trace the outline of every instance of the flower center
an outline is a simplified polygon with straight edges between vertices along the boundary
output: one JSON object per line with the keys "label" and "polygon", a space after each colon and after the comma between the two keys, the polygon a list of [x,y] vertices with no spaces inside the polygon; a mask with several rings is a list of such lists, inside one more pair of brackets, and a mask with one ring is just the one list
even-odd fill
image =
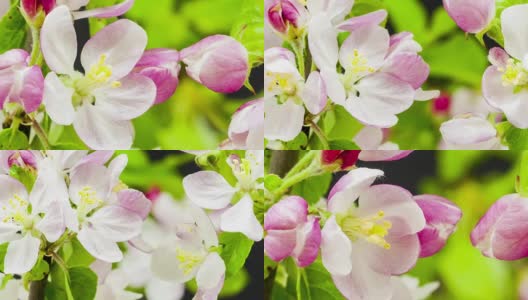
{"label": "flower center", "polygon": [[[95,101],[92,97],[88,97],[94,89],[102,87],[107,85],[112,75],[112,67],[106,63],[107,55],[103,53],[99,58],[98,62],[90,67],[87,73],[79,79],[75,81],[75,89],[78,95],[82,98],[80,101],[88,99],[93,102]],[[117,81],[110,82],[110,87],[117,88],[121,86],[121,82]]]}
{"label": "flower center", "polygon": [[237,156],[232,156],[229,161],[232,169],[235,176],[238,180],[238,185],[242,191],[249,191],[253,189],[254,185],[250,161],[246,159],[242,159]]}
{"label": "flower center", "polygon": [[503,86],[523,87],[528,85],[528,71],[524,68],[522,63],[514,60],[515,59],[509,59],[505,68],[499,68],[499,71],[503,72],[502,79]]}
{"label": "flower center", "polygon": [[277,72],[266,71],[266,75],[272,78],[272,79],[268,87],[269,92],[274,91],[278,94],[281,94],[289,96],[296,96],[297,87],[292,74],[276,73]]}
{"label": "flower center", "polygon": [[31,229],[33,222],[28,212],[29,202],[21,198],[19,195],[15,194],[12,198],[7,201],[7,204],[2,205],[2,216],[3,214],[2,222],[5,223],[15,224],[23,226],[26,229]]}
{"label": "flower center", "polygon": [[88,186],[85,186],[78,192],[80,199],[77,209],[78,217],[81,221],[94,209],[98,207],[104,203],[103,199],[98,198],[97,194],[93,188]]}
{"label": "flower center", "polygon": [[361,238],[369,242],[389,250],[391,246],[385,239],[385,238],[392,226],[391,222],[384,219],[384,211],[380,210],[377,214],[364,218],[360,218],[352,215],[348,215],[343,218],[340,223],[341,228],[345,234],[349,237],[351,241],[356,241]]}
{"label": "flower center", "polygon": [[204,260],[204,256],[195,254],[193,252],[185,250],[181,248],[177,248],[176,251],[176,258],[179,262],[179,268],[184,274],[185,275],[189,275],[193,270],[197,266],[201,264]]}
{"label": "flower center", "polygon": [[355,85],[358,80],[367,75],[376,71],[376,69],[369,65],[368,59],[360,53],[358,49],[354,49],[349,57],[350,62],[349,66],[346,70],[344,75],[342,75],[341,79],[345,87],[345,89],[351,93],[356,93]]}

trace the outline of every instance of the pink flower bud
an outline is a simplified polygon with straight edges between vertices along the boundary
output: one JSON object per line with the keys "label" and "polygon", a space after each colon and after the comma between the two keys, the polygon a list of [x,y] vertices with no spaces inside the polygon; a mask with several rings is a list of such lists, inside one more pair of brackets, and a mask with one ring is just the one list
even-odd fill
{"label": "pink flower bud", "polygon": [[183,49],[180,53],[181,60],[187,65],[186,70],[188,75],[192,78],[215,92],[224,93],[232,93],[237,91],[243,86],[248,74],[249,68],[248,53],[244,46],[232,37],[221,35],[214,35],[205,38],[197,43],[187,48]]}
{"label": "pink flower bud", "polygon": [[221,146],[224,149],[252,149],[254,150],[263,148],[264,134],[264,103],[263,99],[258,99],[246,103],[237,110],[233,116],[228,130],[229,140]]}
{"label": "pink flower bud", "polygon": [[451,105],[451,99],[449,95],[444,93],[438,97],[432,100],[432,110],[434,114],[439,115],[443,115],[449,113]]}
{"label": "pink flower bud", "polygon": [[177,51],[168,49],[152,49],[144,52],[144,54],[134,68],[134,72],[138,73],[151,79],[156,84],[157,90],[157,94],[155,104],[161,103],[165,101],[173,95],[179,83],[178,75],[180,70],[179,59],[179,54]]}
{"label": "pink flower bud", "polygon": [[456,226],[462,216],[462,211],[455,204],[444,198],[434,195],[421,195],[413,197],[423,211],[426,221],[426,225],[424,229],[418,233],[421,247],[420,257],[428,257],[438,252],[445,246],[447,238],[453,233],[456,228]]}
{"label": "pink flower bud", "polygon": [[42,9],[46,14],[48,13],[54,8],[56,4],[56,0],[22,0],[21,2],[23,11],[31,18],[34,18]]}
{"label": "pink flower bud", "polygon": [[280,261],[289,256],[293,257],[299,267],[304,267],[310,265],[317,257],[321,241],[321,231],[318,219],[312,216],[308,216],[308,204],[303,198],[296,196],[290,196],[273,205],[265,215],[264,224],[264,229],[268,231],[264,241],[264,246],[266,254],[274,261]]}
{"label": "pink flower bud", "polygon": [[321,159],[322,163],[326,165],[330,164],[339,163],[341,167],[341,170],[347,170],[355,165],[358,159],[358,157],[361,151],[359,150],[323,150],[321,155]]}
{"label": "pink flower bud", "polygon": [[307,13],[305,8],[296,1],[298,0],[271,0],[266,2],[266,9],[265,7],[266,15],[265,14],[266,20],[272,28],[281,33],[286,34],[289,28],[292,26],[296,28],[302,26],[305,21],[305,17]]}
{"label": "pink flower bud", "polygon": [[528,256],[528,224],[526,216],[528,215],[528,198],[524,198],[518,194],[510,194],[504,196],[494,203],[478,223],[471,233],[471,241],[473,245],[481,251],[483,255],[502,260],[517,260]]}
{"label": "pink flower bud", "polygon": [[443,0],[444,6],[449,15],[463,31],[470,33],[478,33],[485,29],[492,21],[495,15],[495,0]]}
{"label": "pink flower bud", "polygon": [[13,151],[13,152],[8,158],[8,166],[10,169],[13,165],[17,165],[21,167],[30,167],[36,169],[37,165],[36,159],[34,154],[30,151],[26,150],[22,150],[18,151]]}

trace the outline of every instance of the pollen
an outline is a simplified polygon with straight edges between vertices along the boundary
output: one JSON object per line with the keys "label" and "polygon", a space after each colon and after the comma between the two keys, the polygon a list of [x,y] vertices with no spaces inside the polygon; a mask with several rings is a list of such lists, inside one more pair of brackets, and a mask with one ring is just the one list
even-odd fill
{"label": "pollen", "polygon": [[[112,75],[112,68],[108,65],[106,63],[107,56],[106,54],[102,54],[99,58],[98,62],[90,67],[89,71],[86,75],[89,79],[95,82],[101,83],[105,83],[109,80]],[[114,86],[114,83],[112,83],[112,86]]]}
{"label": "pollen", "polygon": [[197,255],[191,252],[177,247],[176,252],[176,258],[179,262],[179,268],[184,274],[185,275],[189,275],[195,268],[197,266],[203,262],[204,258],[203,256]]}
{"label": "pollen", "polygon": [[351,69],[352,73],[357,74],[363,73],[368,72],[366,73],[371,73],[375,72],[375,69],[370,66],[369,66],[367,58],[362,55],[359,51],[358,49],[354,49],[353,52],[351,59],[350,58],[351,64]]}
{"label": "pollen", "polygon": [[283,94],[293,96],[296,92],[296,85],[293,81],[293,77],[291,74],[287,74],[272,72],[267,71],[266,75],[273,78],[267,88],[269,91],[278,90]]}
{"label": "pollen", "polygon": [[513,59],[509,59],[505,68],[499,68],[499,71],[503,72],[502,76],[502,80],[503,86],[509,86],[520,87],[528,85],[528,72],[523,66],[521,62],[518,62]]}
{"label": "pollen", "polygon": [[392,227],[392,223],[390,221],[384,220],[385,215],[384,211],[380,210],[374,215],[361,218],[350,215],[343,218],[340,225],[344,233],[349,237],[351,241],[356,241],[359,239],[363,239],[370,243],[377,245],[385,249],[390,249],[391,246],[385,239],[389,231]]}
{"label": "pollen", "polygon": [[27,211],[29,204],[26,200],[22,199],[17,193],[13,197],[8,200],[6,204],[3,205],[1,209],[2,219],[1,219],[3,223],[13,223],[21,225],[25,225],[26,221],[29,217]]}

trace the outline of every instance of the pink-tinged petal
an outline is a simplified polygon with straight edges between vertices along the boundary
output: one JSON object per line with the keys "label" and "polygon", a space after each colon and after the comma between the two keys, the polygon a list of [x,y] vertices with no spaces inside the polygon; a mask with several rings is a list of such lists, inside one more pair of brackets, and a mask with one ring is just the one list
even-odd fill
{"label": "pink-tinged petal", "polygon": [[124,14],[129,10],[130,10],[134,3],[134,0],[126,0],[118,4],[111,6],[81,11],[73,11],[72,13],[75,20],[92,17],[99,18],[107,18],[116,17],[120,16]]}
{"label": "pink-tinged petal", "polygon": [[[289,63],[283,65],[291,65],[296,66],[296,61],[295,54],[291,51],[285,48],[281,47],[273,47],[265,50],[265,54],[266,68],[270,68],[268,66],[274,62],[279,61],[285,60]],[[272,70],[275,71],[280,71],[278,70]]]}
{"label": "pink-tinged petal", "polygon": [[414,39],[414,35],[410,32],[400,32],[400,33],[392,35],[390,39],[389,57],[396,54],[408,52],[413,53],[417,53],[422,51],[421,45],[417,43]]}
{"label": "pink-tinged petal", "polygon": [[12,49],[0,55],[0,70],[6,69],[11,67],[15,65],[23,65],[23,66],[27,65],[27,61],[29,57],[29,56],[28,52],[22,49]]}
{"label": "pink-tinged petal", "polygon": [[321,232],[322,237],[321,242],[321,250],[322,262],[325,267],[331,274],[338,275],[348,275],[353,269],[352,259],[353,247],[351,242],[341,229],[337,223],[336,224],[335,216],[331,216],[326,222],[324,227]]}
{"label": "pink-tinged petal", "polygon": [[142,218],[135,212],[133,212],[126,208],[121,206],[111,205],[102,208],[96,211],[93,215],[89,217],[89,222],[95,231],[99,231],[102,236],[109,240],[117,242],[126,241],[134,237],[138,236],[141,232]]}
{"label": "pink-tinged petal", "polygon": [[67,187],[62,172],[56,170],[55,163],[51,158],[47,158],[39,162],[39,170],[37,178],[33,187],[29,198],[33,211],[38,212],[45,212],[50,204],[56,201],[69,204],[68,188]]}
{"label": "pink-tinged petal", "polygon": [[363,78],[356,87],[360,94],[360,97],[346,102],[345,107],[349,113],[363,123],[377,127],[386,128],[394,126],[398,121],[396,115],[408,109],[414,101],[414,96],[415,92],[411,85],[391,75],[383,73],[377,73]]}
{"label": "pink-tinged petal", "polygon": [[187,66],[186,71],[190,77],[214,91],[220,93],[230,93],[238,91],[243,85],[247,77],[249,68],[248,53],[245,47],[236,40],[231,37],[223,35],[216,35],[208,37],[189,47],[184,49],[180,52],[182,60]]}
{"label": "pink-tinged petal", "polygon": [[471,238],[472,244],[476,247],[486,256],[503,260],[517,260],[528,256],[528,221],[525,216],[528,212],[528,198],[523,198],[517,194],[511,194],[503,197],[494,203],[478,223],[471,233]]}
{"label": "pink-tinged petal", "polygon": [[410,155],[413,151],[411,150],[378,150],[376,151],[361,151],[360,156],[359,154],[359,159],[363,161],[393,161],[402,159]]}
{"label": "pink-tinged petal", "polygon": [[319,219],[315,218],[311,218],[311,220],[298,229],[297,236],[297,244],[292,254],[296,262],[299,267],[306,267],[314,262],[318,255],[322,239],[321,228],[319,223]]}
{"label": "pink-tinged petal", "polygon": [[309,74],[305,87],[302,93],[302,98],[307,109],[310,113],[316,115],[320,113],[325,107],[327,103],[327,96],[325,83],[322,79],[320,74],[316,71]]}
{"label": "pink-tinged petal", "polygon": [[440,251],[444,246],[448,237],[455,231],[458,222],[462,216],[462,211],[455,204],[444,198],[433,195],[422,195],[413,197],[423,211],[425,218],[427,224],[423,230],[418,233],[421,248],[420,257],[428,257]]}
{"label": "pink-tinged petal", "polygon": [[327,16],[323,14],[317,14],[319,15],[313,16],[308,27],[308,41],[309,47],[314,63],[318,66],[321,71],[328,70],[334,70],[338,59],[338,53],[339,51],[337,39],[338,31],[331,23]]}
{"label": "pink-tinged petal", "polygon": [[162,103],[168,99],[174,94],[179,83],[178,75],[180,68],[179,64],[175,64],[174,69],[163,68],[159,67],[148,67],[141,70],[138,73],[148,78],[153,81],[156,86],[157,90],[156,98],[154,104]]}
{"label": "pink-tinged petal", "polygon": [[157,67],[166,67],[173,66],[170,64],[175,63],[180,61],[180,55],[178,51],[172,49],[159,48],[155,49],[150,49],[145,51],[142,56],[140,60],[136,63],[136,68]]}
{"label": "pink-tinged petal", "polygon": [[440,128],[440,131],[444,140],[450,148],[479,149],[491,149],[498,143],[496,138],[497,132],[494,126],[484,119],[479,117],[470,117],[468,118],[456,118],[443,123]]}
{"label": "pink-tinged petal", "polygon": [[324,164],[334,164],[338,163],[340,166],[340,170],[347,170],[355,165],[358,159],[360,151],[358,150],[323,150],[321,153],[321,162]]}
{"label": "pink-tinged petal", "polygon": [[392,292],[390,284],[390,276],[388,275],[379,273],[375,271],[365,262],[363,258],[358,255],[354,255],[354,261],[353,259],[354,269],[348,274],[342,275],[332,274],[332,278],[339,291],[348,299],[390,299],[391,294]]}
{"label": "pink-tinged petal", "polygon": [[444,0],[443,3],[446,10],[450,16],[462,30],[471,33],[478,33],[486,28],[492,21],[495,15],[495,0],[475,0],[471,1],[459,0]]}
{"label": "pink-tinged petal", "polygon": [[[389,42],[390,38],[389,33],[386,29],[378,26],[370,26],[368,27],[363,27],[356,30],[343,42],[339,52],[339,63],[345,68],[352,67],[351,62],[358,55],[367,62],[368,66],[375,69],[379,68],[383,64],[389,48]],[[369,73],[366,69],[363,76]]]}
{"label": "pink-tinged petal", "polygon": [[75,163],[75,167],[79,166],[86,163],[92,164],[103,165],[107,163],[112,157],[115,152],[110,150],[101,150],[99,151],[95,151],[85,156]]}
{"label": "pink-tinged petal", "polygon": [[343,20],[345,16],[349,14],[354,4],[354,0],[308,0],[307,5],[308,9],[312,15],[321,14],[325,16],[330,21],[335,22],[339,22]]}
{"label": "pink-tinged petal", "polygon": [[321,76],[325,85],[328,96],[333,102],[337,104],[344,105],[346,98],[346,92],[344,87],[340,80],[339,75],[334,69],[321,70]]}
{"label": "pink-tinged petal", "polygon": [[37,7],[39,4],[37,0],[20,0],[21,8],[25,14],[31,18],[33,18],[36,16],[37,12]]}
{"label": "pink-tinged petal", "polygon": [[498,71],[496,67],[490,66],[485,72],[482,80],[483,94],[488,103],[493,107],[503,111],[510,122],[515,126],[522,129],[528,128],[528,120],[523,112],[528,111],[528,91],[522,90],[516,93],[514,91],[512,86],[505,86],[502,82],[502,73]]}
{"label": "pink-tinged petal", "polygon": [[145,113],[154,103],[156,96],[156,86],[153,81],[142,75],[132,73],[120,80],[121,84],[120,87],[107,86],[96,90],[92,93],[96,99],[96,107],[104,112],[114,120],[118,121],[130,120],[138,117]]}
{"label": "pink-tinged petal", "polygon": [[4,104],[8,99],[12,89],[12,87],[15,83],[15,73],[16,72],[9,68],[4,70],[0,70],[0,108],[2,108],[3,110]]}
{"label": "pink-tinged petal", "polygon": [[112,68],[112,74],[108,81],[118,80],[129,74],[140,59],[144,51],[147,44],[147,35],[144,29],[135,23],[129,20],[121,19],[107,26],[100,31],[87,42],[84,47],[81,54],[81,62],[85,70],[89,71],[91,67],[96,65],[101,61],[101,57],[104,55],[104,63]]}
{"label": "pink-tinged petal", "polygon": [[27,200],[28,198],[28,194],[24,185],[17,180],[7,175],[2,174],[0,177],[0,186],[3,186],[0,190],[0,203],[7,203],[9,199],[13,198],[14,195],[18,195],[21,198]]}
{"label": "pink-tinged petal", "polygon": [[112,263],[122,260],[123,255],[116,242],[108,239],[104,237],[101,233],[88,226],[84,226],[79,232],[77,236],[80,242],[87,251],[94,257],[103,261]]}
{"label": "pink-tinged petal", "polygon": [[345,212],[349,210],[360,195],[362,193],[368,189],[370,185],[374,182],[376,178],[381,176],[384,174],[381,170],[365,168],[359,168],[350,171],[337,182],[330,191],[328,198],[328,209],[332,212]]}
{"label": "pink-tinged petal", "polygon": [[15,101],[20,103],[23,107],[25,112],[30,113],[36,111],[39,107],[43,100],[44,80],[41,69],[37,66],[33,66],[20,71],[20,90],[16,91],[17,95],[13,95],[11,101]]}
{"label": "pink-tinged petal", "polygon": [[423,90],[422,88],[418,88],[415,92],[415,95],[414,100],[417,101],[426,101],[437,98],[441,96],[441,94],[439,90]]}
{"label": "pink-tinged petal", "polygon": [[307,221],[308,209],[308,204],[302,197],[296,196],[289,196],[274,204],[267,212],[264,219],[264,230],[284,230],[293,229]]}
{"label": "pink-tinged petal", "polygon": [[228,131],[229,137],[234,149],[263,149],[264,137],[264,99],[258,99],[246,103],[237,110],[233,116]]}
{"label": "pink-tinged petal", "polygon": [[69,188],[69,192],[72,202],[78,205],[81,200],[81,192],[87,188],[90,188],[92,192],[95,192],[95,196],[99,199],[106,200],[107,196],[110,192],[112,188],[109,182],[110,175],[106,167],[104,166],[92,164],[85,164],[76,168],[71,172]]}
{"label": "pink-tinged petal", "polygon": [[[386,219],[394,224],[390,233],[396,232],[400,235],[405,235],[417,233],[423,229],[426,224],[423,212],[413,198],[410,192],[398,186],[384,184],[372,186],[361,194],[359,201],[358,215],[365,217],[375,215],[382,211]],[[406,227],[401,230],[396,230],[395,222],[402,222]]]}
{"label": "pink-tinged petal", "polygon": [[200,267],[199,271],[196,275],[196,282],[199,289],[203,289],[207,290],[212,289],[217,286],[221,281],[222,283],[224,278],[226,267],[224,262],[217,252],[211,252],[205,259]]}
{"label": "pink-tinged petal", "polygon": [[9,243],[5,257],[4,262],[4,273],[9,274],[23,274],[31,270],[37,261],[40,245],[40,239],[34,237],[30,234],[26,234],[23,238]]}
{"label": "pink-tinged petal", "polygon": [[75,73],[74,64],[77,54],[77,38],[69,8],[67,6],[61,5],[48,14],[43,24],[41,32],[41,49],[47,64],[51,70],[57,73],[70,75]]}
{"label": "pink-tinged petal", "polygon": [[282,104],[278,104],[274,98],[265,100],[265,137],[270,140],[292,141],[301,131],[304,121],[305,110],[303,106],[297,104],[293,101],[289,100]]}
{"label": "pink-tinged petal", "polygon": [[108,166],[108,171],[110,172],[111,180],[112,178],[111,186],[116,186],[119,182],[119,178],[122,173],[126,167],[128,163],[128,156],[125,154],[120,154],[112,160]]}
{"label": "pink-tinged petal", "polygon": [[490,49],[488,57],[489,62],[493,65],[498,68],[505,68],[508,62],[509,57],[508,53],[501,48],[499,47],[495,47],[491,49]]}
{"label": "pink-tinged petal", "polygon": [[323,150],[321,153],[321,160],[323,164],[330,164],[335,162],[339,157],[343,150]]}
{"label": "pink-tinged petal", "polygon": [[55,201],[48,207],[45,213],[44,218],[36,224],[35,228],[44,234],[46,238],[49,242],[54,242],[65,232],[66,226],[64,217],[63,212],[63,202]]}
{"label": "pink-tinged petal", "polygon": [[75,111],[72,102],[74,88],[66,87],[59,78],[56,73],[51,72],[45,77],[43,100],[47,113],[54,122],[61,125],[68,125],[72,124],[75,117]]}
{"label": "pink-tinged petal", "polygon": [[198,288],[194,297],[193,296],[193,300],[214,300],[218,299],[218,296],[223,287],[225,278],[226,277],[222,276],[221,280],[219,280],[218,284],[214,287],[210,289],[206,289]]}
{"label": "pink-tinged petal", "polygon": [[266,255],[276,262],[280,261],[291,255],[296,245],[297,233],[297,229],[292,229],[288,230],[268,230],[268,231],[264,239],[264,247]]}
{"label": "pink-tinged petal", "polygon": [[[48,14],[55,8],[57,4],[57,0],[40,0],[40,2],[46,14]],[[88,0],[83,0],[87,3],[84,4],[87,4]],[[71,0],[69,0],[69,2],[74,2]]]}
{"label": "pink-tinged petal", "polygon": [[150,200],[146,198],[142,192],[136,190],[130,189],[126,189],[118,192],[118,201],[120,206],[125,208],[135,213],[143,219],[147,217],[151,209],[152,204]]}
{"label": "pink-tinged petal", "polygon": [[228,232],[238,232],[242,233],[254,241],[260,241],[263,237],[263,230],[262,226],[255,216],[253,208],[253,200],[247,195],[232,207],[226,210],[221,217],[221,230]]}
{"label": "pink-tinged petal", "polygon": [[374,26],[380,25],[387,17],[388,14],[386,10],[382,9],[383,10],[378,10],[367,14],[356,17],[351,18],[345,21],[338,25],[339,30],[349,31],[351,32],[363,27]]}
{"label": "pink-tinged petal", "polygon": [[385,62],[385,64],[382,69],[382,71],[390,74],[410,84],[414,89],[418,89],[428,78],[430,69],[428,65],[421,56],[413,53],[403,53],[399,54],[393,55]]}
{"label": "pink-tinged petal", "polygon": [[[504,47],[508,54],[522,61],[528,52],[528,41],[524,38],[528,33],[528,20],[525,18],[528,13],[528,4],[523,4],[521,5],[514,5],[507,8],[503,11],[500,17],[501,19],[502,31],[504,38]],[[495,1],[487,0],[493,2]]]}
{"label": "pink-tinged petal", "polygon": [[224,178],[223,176],[216,172],[212,171],[201,171],[186,176],[183,180],[183,186],[187,195],[192,202],[201,207],[209,209],[221,209],[227,207],[236,191]]}
{"label": "pink-tinged petal", "polygon": [[287,34],[287,29],[292,26],[298,28],[304,25],[308,17],[308,13],[305,7],[295,0],[265,0],[265,22],[279,33]]}
{"label": "pink-tinged petal", "polygon": [[130,121],[124,120],[115,120],[104,111],[90,104],[85,104],[78,108],[76,118],[73,123],[74,129],[85,144],[92,149],[128,149],[132,146],[134,134],[134,129]]}
{"label": "pink-tinged petal", "polygon": [[[366,126],[355,136],[353,141],[358,145],[360,149],[365,150],[376,150],[382,145],[384,137],[382,129],[376,127],[370,126]],[[367,153],[366,151],[363,152]]]}

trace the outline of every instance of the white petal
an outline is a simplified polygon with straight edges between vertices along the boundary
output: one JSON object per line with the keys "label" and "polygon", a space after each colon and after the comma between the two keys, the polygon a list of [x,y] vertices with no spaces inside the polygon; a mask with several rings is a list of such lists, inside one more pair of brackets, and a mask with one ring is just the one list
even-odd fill
{"label": "white petal", "polygon": [[80,242],[87,251],[96,258],[97,258],[106,262],[111,262],[111,263],[120,261],[122,259],[123,255],[116,242],[105,238],[102,233],[99,232],[88,226],[84,226],[79,232],[77,236]]}
{"label": "white petal", "polygon": [[237,203],[235,205],[224,212],[221,217],[221,230],[228,232],[240,232],[244,234],[249,238],[255,241],[260,241],[263,236],[263,228],[255,216],[253,209],[253,202],[250,196],[246,195]]}
{"label": "white petal", "polygon": [[306,107],[309,112],[315,115],[319,114],[324,108],[326,106],[327,100],[326,86],[319,73],[315,71],[311,72],[307,80],[302,96],[304,103]]}
{"label": "white petal", "polygon": [[105,166],[91,164],[85,164],[74,169],[70,177],[71,179],[69,188],[69,192],[72,202],[79,205],[81,199],[80,192],[87,188],[96,193],[96,197],[100,200],[105,201],[112,187],[109,184],[109,173]]}
{"label": "white petal", "polygon": [[352,244],[346,235],[342,231],[337,223],[336,224],[335,216],[333,216],[327,220],[323,229],[322,228],[321,253],[323,264],[331,274],[340,275],[348,275],[352,270],[352,262],[351,258],[352,250]]}
{"label": "white petal", "polygon": [[180,283],[176,283],[168,281],[164,281],[155,277],[153,277],[147,284],[145,288],[145,292],[148,300],[179,300],[183,297],[185,290],[185,286]]}
{"label": "white petal", "polygon": [[352,207],[355,201],[360,195],[362,193],[368,189],[371,184],[375,181],[377,177],[383,176],[383,171],[376,169],[362,168],[358,168],[350,171],[337,182],[330,191],[328,198],[328,209],[332,212],[346,212]]}
{"label": "white petal", "polygon": [[142,220],[140,216],[135,213],[130,211],[125,208],[118,206],[109,206],[101,208],[97,211],[89,218],[89,222],[93,225],[94,229],[100,232],[107,239],[118,242],[126,241],[140,234],[141,230]]}
{"label": "white petal", "polygon": [[46,17],[41,30],[41,48],[46,62],[50,69],[57,73],[70,75],[74,73],[74,64],[77,54],[77,39],[75,30],[73,24],[73,19],[67,6],[59,6],[54,9]]}
{"label": "white petal", "polygon": [[528,14],[528,5],[524,4],[525,5],[514,5],[509,7],[503,11],[501,16],[502,32],[504,36],[504,40],[505,50],[512,56],[520,60],[522,60],[528,52],[528,40],[525,38],[528,34],[528,20],[526,17]]}
{"label": "white petal", "polygon": [[218,209],[225,208],[230,202],[236,190],[225,180],[223,176],[218,173],[211,171],[202,171],[188,175],[183,179],[183,185],[188,198],[200,207],[211,209]]}
{"label": "white petal", "polygon": [[141,57],[147,44],[147,36],[145,31],[137,24],[129,20],[121,19],[104,28],[88,41],[83,49],[81,56],[81,61],[85,70],[89,70],[92,65],[96,65],[99,61],[102,55],[106,55],[105,64],[112,67],[112,75],[109,80],[117,80],[122,78],[129,74]]}
{"label": "white petal", "polygon": [[18,231],[22,230],[22,227],[14,224],[1,222],[3,223],[0,223],[0,244],[1,244],[15,240],[20,238],[20,235],[17,234]]}
{"label": "white petal", "polygon": [[111,86],[107,86],[93,91],[96,101],[96,106],[116,120],[130,120],[139,117],[149,109],[153,104],[156,97],[156,86],[153,81],[148,78],[138,74],[131,74],[120,80],[121,86],[116,88]]}
{"label": "white petal", "polygon": [[105,112],[95,106],[88,104],[86,104],[78,108],[76,119],[73,124],[76,132],[86,145],[93,149],[105,150],[118,149],[130,149],[133,143],[134,129],[130,121],[125,121],[115,120]]}
{"label": "white petal", "polygon": [[22,274],[27,272],[31,270],[35,264],[37,262],[40,244],[40,239],[34,237],[30,234],[26,234],[26,236],[21,239],[14,241],[10,242],[8,246],[7,251],[4,262],[4,272],[7,274]]}
{"label": "white petal", "polygon": [[338,60],[338,51],[337,31],[331,23],[326,14],[319,14],[311,18],[309,26],[308,37],[309,47],[315,64],[322,70],[328,70],[326,69],[334,70]]}
{"label": "white petal", "polygon": [[2,187],[0,190],[0,203],[6,203],[7,205],[8,200],[12,198],[17,195],[24,200],[28,200],[28,195],[25,186],[17,180],[7,175],[0,175],[0,186]]}
{"label": "white petal", "polygon": [[276,100],[273,98],[271,99],[266,99],[265,106],[265,137],[270,140],[275,140],[288,141],[292,140],[301,132],[304,121],[305,110],[303,106],[296,103],[288,99],[284,104],[278,104]]}
{"label": "white petal", "polygon": [[65,86],[61,80],[58,77],[56,73],[51,72],[46,76],[44,89],[43,102],[46,108],[46,111],[52,120],[56,123],[62,125],[71,125],[75,116],[75,111],[72,102],[72,98],[74,91],[74,89]]}
{"label": "white petal", "polygon": [[202,264],[196,276],[197,285],[199,289],[209,289],[213,288],[218,285],[219,281],[223,279],[225,272],[226,267],[224,262],[221,258],[218,253],[212,251],[206,258]]}

